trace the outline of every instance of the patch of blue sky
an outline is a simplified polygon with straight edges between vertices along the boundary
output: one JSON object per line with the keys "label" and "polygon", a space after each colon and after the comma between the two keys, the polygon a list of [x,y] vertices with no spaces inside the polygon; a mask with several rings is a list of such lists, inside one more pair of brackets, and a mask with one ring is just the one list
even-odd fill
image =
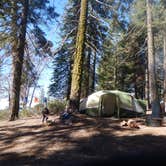
{"label": "patch of blue sky", "polygon": [[[69,0],[50,0],[50,4],[54,6],[55,7],[55,11],[59,14],[59,16],[54,22],[53,20],[53,24],[50,24],[49,27],[43,26],[43,30],[45,31],[47,39],[51,41],[53,43],[53,47],[52,49],[53,51],[57,49],[60,44],[61,40],[60,35],[60,28],[62,24],[63,15],[64,13],[64,9],[68,1]],[[44,69],[42,73],[39,81],[39,85],[44,88],[44,90],[47,94],[48,88],[51,82],[50,81],[53,70],[51,68],[52,63],[51,59],[48,63],[49,68],[47,67]]]}

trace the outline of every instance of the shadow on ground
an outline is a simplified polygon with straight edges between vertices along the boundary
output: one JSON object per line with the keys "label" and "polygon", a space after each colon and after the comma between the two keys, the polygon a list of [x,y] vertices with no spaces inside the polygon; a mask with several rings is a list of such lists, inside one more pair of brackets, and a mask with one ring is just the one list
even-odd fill
{"label": "shadow on ground", "polygon": [[[93,165],[97,166],[100,165],[104,166],[113,165],[133,165],[131,166],[140,165],[138,166],[147,165],[165,165],[166,161],[166,145],[165,147],[166,136],[157,136],[149,134],[139,135],[134,135],[136,130],[126,129],[119,126],[118,120],[114,120],[107,118],[103,119],[85,118],[75,117],[75,122],[72,127],[57,123],[55,126],[43,126],[37,118],[37,122],[30,125],[28,124],[32,121],[21,122],[16,125],[10,123],[10,125],[1,125],[0,128],[0,165],[18,166],[21,165],[40,165],[75,166],[89,166]],[[122,133],[131,133],[128,135],[118,135],[117,132]]]}

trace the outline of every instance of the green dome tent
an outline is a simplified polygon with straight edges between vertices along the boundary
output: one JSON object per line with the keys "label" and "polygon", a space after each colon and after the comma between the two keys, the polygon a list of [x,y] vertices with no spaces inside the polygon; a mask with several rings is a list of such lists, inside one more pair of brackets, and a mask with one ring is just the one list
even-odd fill
{"label": "green dome tent", "polygon": [[86,113],[87,114],[91,116],[111,116],[116,115],[119,117],[121,109],[126,110],[127,110],[131,112],[141,113],[145,113],[146,103],[144,100],[137,99],[133,97],[131,93],[128,93],[116,90],[111,90],[113,91],[107,90],[102,90],[104,91],[99,91],[92,94],[85,98],[80,101],[80,111],[85,111]]}

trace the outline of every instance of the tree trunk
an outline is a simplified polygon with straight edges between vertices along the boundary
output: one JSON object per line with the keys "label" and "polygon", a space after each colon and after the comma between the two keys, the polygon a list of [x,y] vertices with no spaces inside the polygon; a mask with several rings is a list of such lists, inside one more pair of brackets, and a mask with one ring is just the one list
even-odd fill
{"label": "tree trunk", "polygon": [[114,76],[113,75],[114,82],[113,80],[114,86],[113,84],[114,89],[117,89],[117,70],[118,66],[117,68],[118,64],[118,62],[117,53],[115,56],[115,63],[114,72],[113,70]]}
{"label": "tree trunk", "polygon": [[90,48],[88,51],[88,54],[86,64],[86,72],[85,70],[86,74],[87,78],[86,76],[87,80],[86,78],[85,90],[86,89],[85,93],[85,97],[87,97],[89,95],[90,83],[89,84],[90,78],[90,63],[91,55],[92,53]]}
{"label": "tree trunk", "polygon": [[96,51],[94,54],[93,60],[92,73],[92,79],[90,89],[90,93],[93,93],[95,91],[95,87],[96,73]]}
{"label": "tree trunk", "polygon": [[82,75],[83,79],[82,77],[81,91],[80,98],[85,98],[89,95],[90,83],[89,85],[90,77],[90,61],[91,53],[92,53],[89,47],[86,51],[86,55],[87,54],[85,58],[84,57],[83,71]]}
{"label": "tree trunk", "polygon": [[149,93],[149,75],[148,70],[146,67],[145,74],[145,99],[147,100],[147,104],[146,108],[147,112],[150,108],[150,104]]}
{"label": "tree trunk", "polygon": [[164,34],[164,42],[163,46],[164,58],[164,108],[165,110],[164,111],[166,112],[166,31]]}
{"label": "tree trunk", "polygon": [[[11,109],[11,116],[10,120],[15,120],[15,118],[18,118],[19,114],[19,110],[20,92],[21,83],[22,67],[24,55],[25,40],[26,32],[27,21],[28,9],[28,4],[29,4],[28,0],[24,0],[23,3],[23,7],[21,19],[21,22],[18,29],[15,28],[18,27],[17,22],[19,20],[15,19],[19,17],[16,16],[17,10],[13,11],[15,12],[13,18],[14,16],[13,25],[13,32],[16,33],[15,37],[17,37],[17,33],[19,32],[18,40],[17,38],[14,38],[13,49],[12,47],[13,55],[13,59],[12,63],[13,71],[12,92]],[[16,2],[14,2],[15,4],[15,6],[17,6]]]}
{"label": "tree trunk", "polygon": [[152,20],[151,5],[150,0],[146,0],[147,6],[147,24],[148,42],[148,63],[149,81],[149,92],[150,102],[152,110],[152,119],[161,119],[161,112],[160,105],[157,92],[158,92],[157,89],[156,72],[155,71],[155,61],[154,48],[152,26]]}
{"label": "tree trunk", "polygon": [[72,79],[71,81],[72,77],[71,79],[71,74],[73,63],[73,59],[71,56],[70,62],[69,66],[70,64],[70,70],[68,71],[70,71],[68,75],[68,83],[67,87],[66,96],[67,102],[70,98],[71,85]]}
{"label": "tree trunk", "polygon": [[31,108],[32,103],[34,95],[37,85],[36,83],[33,88],[33,89],[30,101],[29,106]]}
{"label": "tree trunk", "polygon": [[76,41],[76,47],[74,57],[74,61],[72,73],[71,94],[70,92],[70,106],[71,106],[73,110],[79,110],[80,93],[81,89],[81,81],[82,70],[84,55],[85,40],[86,30],[87,11],[88,7],[88,0],[81,0],[80,18],[79,19],[78,29]]}

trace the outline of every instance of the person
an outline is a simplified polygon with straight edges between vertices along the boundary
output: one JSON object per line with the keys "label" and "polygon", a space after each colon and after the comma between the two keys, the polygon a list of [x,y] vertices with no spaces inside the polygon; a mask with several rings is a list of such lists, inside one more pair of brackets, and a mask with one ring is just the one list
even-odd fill
{"label": "person", "polygon": [[70,124],[71,126],[72,122],[72,110],[70,106],[66,106],[65,110],[64,111],[60,113],[60,117],[61,121],[65,124]]}
{"label": "person", "polygon": [[46,123],[47,122],[49,113],[50,113],[48,108],[46,106],[42,111],[42,120],[43,124],[46,119]]}

